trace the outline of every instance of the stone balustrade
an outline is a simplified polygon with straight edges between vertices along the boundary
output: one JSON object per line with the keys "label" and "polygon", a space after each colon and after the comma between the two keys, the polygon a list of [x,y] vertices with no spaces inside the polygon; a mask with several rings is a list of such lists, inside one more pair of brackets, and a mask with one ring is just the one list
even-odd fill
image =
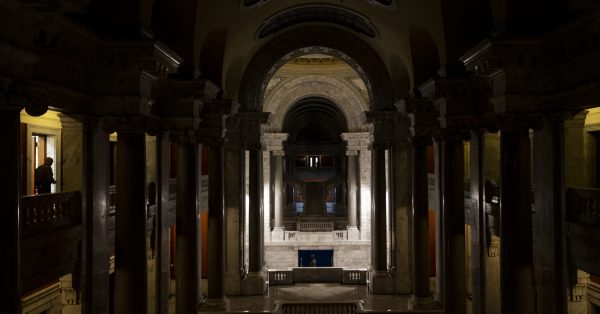
{"label": "stone balustrade", "polygon": [[78,192],[62,192],[64,193],[41,194],[39,195],[25,196],[21,198],[23,230],[23,235],[25,236],[43,231],[62,227],[70,225],[77,225],[81,224],[81,194]]}
{"label": "stone balustrade", "polygon": [[571,188],[567,190],[566,199],[567,209],[566,218],[568,221],[588,224],[600,224],[600,189],[582,189],[584,188],[577,189]]}

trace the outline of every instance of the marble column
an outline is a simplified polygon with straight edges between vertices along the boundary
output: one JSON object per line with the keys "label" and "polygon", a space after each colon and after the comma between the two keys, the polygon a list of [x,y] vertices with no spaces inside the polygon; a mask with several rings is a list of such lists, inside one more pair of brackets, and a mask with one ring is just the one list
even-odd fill
{"label": "marble column", "polygon": [[[225,232],[226,236],[225,243],[225,253],[227,257],[225,263],[225,295],[243,295],[242,276],[247,270],[243,254],[244,244],[247,241],[244,236],[245,230],[245,195],[246,191],[245,182],[245,152],[238,138],[233,138],[229,137],[224,146],[224,206]],[[228,126],[228,135],[230,135],[236,126]]]}
{"label": "marble column", "polygon": [[225,271],[224,240],[225,236],[224,219],[224,172],[223,143],[223,139],[213,139],[204,144],[208,146],[209,178],[208,205],[209,209],[208,216],[208,271],[209,275],[208,282],[208,305],[221,305],[225,303],[224,285]]}
{"label": "marble column", "polygon": [[147,313],[147,263],[146,240],[146,195],[145,134],[143,128],[134,128],[123,130],[118,130],[117,145],[116,209],[115,226],[115,273],[116,277],[114,298],[115,302],[115,313]]}
{"label": "marble column", "polygon": [[359,192],[358,189],[358,151],[350,151],[350,150],[346,152],[347,158],[347,182],[348,190],[347,197],[348,201],[347,205],[348,223],[347,230],[348,228],[348,240],[359,240],[359,234],[357,224],[357,215],[358,199],[357,197]]}
{"label": "marble column", "polygon": [[264,264],[264,243],[262,225],[263,218],[262,187],[261,171],[262,167],[262,150],[256,149],[250,149],[249,154],[249,209],[249,272],[257,273],[262,271]]}
{"label": "marble column", "polygon": [[500,136],[501,144],[501,209],[501,250],[500,254],[501,274],[501,314],[535,313],[535,288],[533,284],[533,258],[532,235],[530,140],[528,128],[503,129]]}
{"label": "marble column", "polygon": [[387,199],[386,170],[386,147],[380,144],[374,143],[371,148],[372,152],[372,190],[373,200],[371,210],[372,217],[371,262],[372,268],[370,290],[372,294],[390,294],[394,293],[394,280],[388,271],[387,236]]}
{"label": "marble column", "polygon": [[372,218],[373,216],[372,233],[373,237],[372,242],[372,266],[375,272],[387,272],[387,250],[386,246],[387,238],[387,229],[386,200],[387,194],[386,187],[386,163],[385,154],[386,150],[384,146],[373,144],[372,153],[372,164],[373,174],[372,189],[373,197]]}
{"label": "marble column", "polygon": [[283,206],[284,208],[283,200],[284,187],[283,176],[283,163],[284,151],[273,151],[273,168],[272,168],[274,172],[273,176],[274,180],[274,217],[273,240],[283,240],[283,234],[284,230],[283,225]]}
{"label": "marble column", "polygon": [[185,133],[176,135],[179,151],[178,157],[176,219],[176,277],[177,281],[176,296],[176,313],[187,313],[196,312],[198,307],[198,292],[199,288],[198,275],[199,270],[197,257],[198,243],[197,206],[198,176],[198,146],[194,135]]}
{"label": "marble column", "polygon": [[486,231],[486,218],[484,198],[484,168],[485,158],[484,149],[485,143],[484,130],[471,130],[470,149],[470,193],[472,214],[471,237],[471,262],[472,284],[472,314],[481,314],[485,313],[486,297],[486,260],[487,256],[486,251],[487,246]]}
{"label": "marble column", "polygon": [[21,243],[20,202],[20,173],[21,169],[20,146],[21,135],[20,130],[20,113],[19,108],[0,108],[0,123],[4,138],[0,141],[1,157],[2,164],[6,166],[4,172],[4,178],[0,182],[0,201],[2,205],[2,217],[0,224],[0,270],[0,313],[21,313],[21,264],[20,247]]}
{"label": "marble column", "polygon": [[535,256],[535,263],[537,290],[537,305],[538,313],[550,314],[567,313],[568,289],[565,274],[566,267],[564,258],[567,254],[564,241],[565,233],[563,206],[565,191],[565,137],[562,117],[552,117],[555,119],[547,119],[545,126],[534,132],[533,143],[535,186],[535,215],[533,215],[533,221],[535,233],[533,236]]}
{"label": "marble column", "polygon": [[395,293],[411,295],[412,291],[412,252],[411,248],[412,234],[412,210],[411,206],[412,188],[412,181],[411,177],[412,167],[411,163],[412,155],[412,150],[409,142],[402,141],[397,141],[393,146],[390,160],[391,164],[391,170],[390,181],[393,183],[391,189],[392,200],[391,203],[391,212],[395,214],[395,251],[394,255],[395,259]]}
{"label": "marble column", "polygon": [[413,293],[409,302],[409,309],[419,309],[429,307],[433,305],[433,300],[430,291],[430,270],[429,247],[429,227],[428,183],[427,160],[427,146],[430,140],[423,138],[413,139],[412,178],[412,227],[413,281]]}
{"label": "marble column", "polygon": [[169,291],[170,281],[170,253],[169,230],[168,220],[169,196],[170,160],[170,134],[167,132],[162,132],[157,137],[156,157],[157,163],[157,194],[158,198],[157,202],[156,221],[155,229],[156,231],[156,250],[155,267],[156,301],[155,305],[157,314],[168,314]]}
{"label": "marble column", "polygon": [[443,248],[444,262],[443,273],[443,306],[445,313],[466,313],[466,261],[465,238],[464,191],[464,151],[462,134],[442,134],[442,189],[443,233],[444,243]]}
{"label": "marble column", "polygon": [[262,192],[263,190],[262,173],[262,150],[258,147],[250,147],[249,152],[249,173],[248,194],[249,200],[248,215],[249,219],[248,223],[249,229],[248,235],[249,247],[249,263],[248,274],[244,281],[244,295],[261,295],[265,294],[268,288],[266,284],[265,275],[263,272],[264,262],[264,232],[263,230],[264,212]]}
{"label": "marble column", "polygon": [[82,313],[109,313],[109,261],[110,255],[107,236],[108,230],[107,222],[108,212],[109,160],[109,141],[108,136],[103,127],[103,119],[85,115],[74,115],[68,116],[61,114],[60,117],[62,126],[63,150],[63,167],[70,170],[63,175],[64,184],[62,188],[66,191],[80,190],[82,194],[82,215],[83,227],[81,267],[81,307]]}

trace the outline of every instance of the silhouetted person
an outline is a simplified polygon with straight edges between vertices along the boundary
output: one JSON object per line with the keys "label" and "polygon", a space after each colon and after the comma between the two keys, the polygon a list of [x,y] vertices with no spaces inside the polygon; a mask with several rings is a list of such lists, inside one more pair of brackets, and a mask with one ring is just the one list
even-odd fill
{"label": "silhouetted person", "polygon": [[51,184],[57,183],[53,176],[53,171],[51,167],[53,163],[53,159],[50,157],[46,157],[44,164],[36,168],[34,177],[35,179],[35,186],[38,194],[45,193],[51,193]]}
{"label": "silhouetted person", "polygon": [[315,267],[317,266],[317,262],[315,254],[311,254],[310,268],[311,267]]}

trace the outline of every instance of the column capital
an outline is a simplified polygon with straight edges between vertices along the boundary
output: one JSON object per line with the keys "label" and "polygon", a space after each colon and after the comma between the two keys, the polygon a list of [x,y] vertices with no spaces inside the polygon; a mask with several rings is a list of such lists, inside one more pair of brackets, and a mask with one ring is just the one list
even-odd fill
{"label": "column capital", "polygon": [[165,122],[166,126],[169,130],[197,130],[200,125],[200,113],[205,103],[209,102],[216,98],[219,88],[209,80],[201,78],[197,79],[187,80],[161,79],[156,89],[160,89],[160,95],[153,109],[154,113],[162,117]]}
{"label": "column capital", "polygon": [[437,118],[437,113],[433,101],[422,98],[408,98],[400,100],[395,106],[400,113],[408,117],[410,124],[409,129],[411,138],[431,137],[432,131],[439,129],[439,122]]}
{"label": "column capital", "polygon": [[389,112],[387,111],[370,111],[361,113],[361,121],[369,126],[369,130],[372,136],[374,145],[383,145],[387,147],[391,146],[395,142],[408,139],[410,122],[407,116],[396,111]]}
{"label": "column capital", "polygon": [[358,156],[359,152],[358,150],[347,150],[346,152],[346,156]]}
{"label": "column capital", "polygon": [[273,156],[285,156],[285,152],[281,150],[273,150],[272,152]]}
{"label": "column capital", "polygon": [[98,129],[100,129],[108,133],[105,127],[106,119],[103,117],[85,113],[57,113],[61,123],[62,129],[66,131],[88,131]]}
{"label": "column capital", "polygon": [[228,116],[237,112],[240,106],[240,104],[233,100],[229,99],[216,99],[205,104],[202,109],[201,116],[202,122],[199,129],[199,137],[202,142],[208,145],[213,145],[224,144],[226,132],[227,131],[225,122]]}
{"label": "column capital", "polygon": [[367,132],[350,132],[346,133],[341,133],[342,140],[346,142],[347,146],[346,147],[347,151],[355,151],[366,150],[372,141],[371,133]]}
{"label": "column capital", "polygon": [[284,142],[288,139],[289,135],[288,133],[264,133],[262,140],[267,150],[272,151],[279,151],[283,152],[284,150]]}
{"label": "column capital", "polygon": [[543,115],[538,113],[505,113],[503,114],[497,114],[495,117],[497,124],[498,128],[503,131],[519,130],[536,129],[540,129],[543,125],[544,122]]}
{"label": "column capital", "polygon": [[264,129],[266,125],[270,124],[273,118],[272,114],[267,112],[239,112],[230,116],[229,116],[226,122],[227,128],[227,140],[231,143],[238,143],[243,144],[246,149],[251,150],[255,150],[259,149],[262,150]]}
{"label": "column capital", "polygon": [[104,125],[105,132],[110,133],[116,132],[119,133],[145,133],[148,129],[150,119],[148,117],[139,115],[120,115],[118,116],[108,116],[105,118]]}

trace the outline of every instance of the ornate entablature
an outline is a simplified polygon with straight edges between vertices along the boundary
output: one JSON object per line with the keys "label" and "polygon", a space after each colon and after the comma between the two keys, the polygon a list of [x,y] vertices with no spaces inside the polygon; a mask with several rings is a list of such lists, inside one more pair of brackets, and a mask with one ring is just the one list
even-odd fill
{"label": "ornate entablature", "polygon": [[328,5],[308,5],[291,8],[278,13],[264,21],[257,32],[256,37],[260,39],[276,33],[288,27],[308,22],[325,22],[343,26],[363,35],[373,38],[377,37],[377,31],[368,18],[358,13],[348,9],[336,6]]}

